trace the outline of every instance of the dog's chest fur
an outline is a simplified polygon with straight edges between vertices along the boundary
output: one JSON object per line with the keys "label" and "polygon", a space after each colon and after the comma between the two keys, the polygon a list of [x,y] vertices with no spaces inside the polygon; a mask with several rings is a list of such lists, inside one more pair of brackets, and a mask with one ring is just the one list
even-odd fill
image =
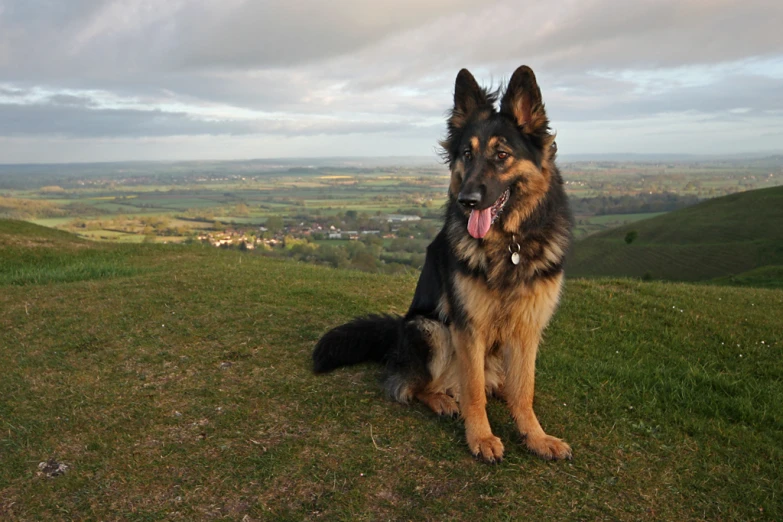
{"label": "dog's chest fur", "polygon": [[550,278],[541,278],[521,284],[510,290],[499,290],[491,288],[481,279],[457,273],[454,279],[454,296],[457,301],[456,306],[462,308],[475,335],[485,346],[488,350],[497,345],[505,345],[526,337],[530,331],[543,329],[549,321],[557,307],[563,278],[562,273]]}

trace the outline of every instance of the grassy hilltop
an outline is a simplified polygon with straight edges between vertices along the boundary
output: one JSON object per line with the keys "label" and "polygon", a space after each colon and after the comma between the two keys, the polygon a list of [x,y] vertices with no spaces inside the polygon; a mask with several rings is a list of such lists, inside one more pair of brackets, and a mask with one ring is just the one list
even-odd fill
{"label": "grassy hilltop", "polygon": [[[693,281],[720,278],[722,283],[764,286],[783,288],[783,186],[734,194],[705,201],[697,205],[599,233],[575,244],[567,269],[570,276],[582,277],[591,276],[637,277],[681,281]],[[629,244],[625,242],[626,234],[635,230],[639,236]]]}
{"label": "grassy hilltop", "polygon": [[[495,432],[506,442],[506,460],[495,467],[479,463],[468,454],[460,420],[437,418],[421,405],[404,406],[385,400],[377,382],[377,367],[361,366],[317,377],[310,372],[310,349],[324,329],[363,312],[404,312],[415,287],[414,276],[386,276],[331,269],[199,246],[97,244],[25,223],[0,220],[0,520],[77,519],[130,520],[381,520],[516,520],[527,516],[544,520],[714,520],[783,519],[783,314],[783,290],[609,280],[568,280],[561,309],[549,329],[538,362],[536,406],[544,428],[573,444],[574,461],[553,463],[540,460],[525,451],[503,404],[491,400],[488,413]],[[50,458],[69,467],[64,475],[48,478],[37,466]]]}

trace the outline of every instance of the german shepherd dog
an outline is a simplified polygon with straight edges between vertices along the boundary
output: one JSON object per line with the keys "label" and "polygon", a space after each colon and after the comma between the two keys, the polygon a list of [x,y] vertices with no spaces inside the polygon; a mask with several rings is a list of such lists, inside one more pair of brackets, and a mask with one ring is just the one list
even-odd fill
{"label": "german shepherd dog", "polygon": [[462,69],[456,79],[453,108],[447,121],[448,135],[441,144],[451,175],[444,227],[429,246],[410,308],[404,317],[374,315],[362,317],[328,331],[317,343],[313,355],[315,373],[324,373],[338,367],[370,360],[385,364],[385,388],[391,397],[403,403],[416,398],[440,415],[462,415],[465,424],[467,445],[474,456],[489,462],[500,462],[505,446],[491,431],[486,411],[487,395],[503,397],[529,450],[545,459],[571,458],[571,447],[565,442],[544,432],[533,410],[535,362],[542,333],[558,305],[563,279],[563,261],[570,242],[571,217],[560,173],[555,164],[556,147],[534,72],[525,65],[515,71],[496,109],[498,93],[480,87],[469,71]]}

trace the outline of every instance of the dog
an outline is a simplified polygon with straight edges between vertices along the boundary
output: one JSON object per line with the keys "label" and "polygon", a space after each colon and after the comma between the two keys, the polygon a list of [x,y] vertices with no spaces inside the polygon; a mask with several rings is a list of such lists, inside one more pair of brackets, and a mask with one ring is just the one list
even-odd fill
{"label": "dog", "polygon": [[528,66],[516,69],[503,93],[480,87],[471,73],[463,68],[456,77],[453,106],[447,121],[447,138],[440,143],[451,174],[443,228],[430,244],[410,308],[404,316],[373,315],[362,317],[328,331],[318,342],[313,353],[314,372],[320,373],[369,360],[385,364],[384,387],[393,399],[405,403],[415,398],[440,415],[463,416],[467,443],[472,454],[485,462],[501,462],[505,450],[502,441],[492,433],[486,411],[487,396],[504,398],[526,445],[534,454],[546,459],[570,459],[573,453],[568,443],[544,432],[533,410],[535,362],[542,333],[558,306],[563,282],[563,261],[570,244],[572,220],[560,173],[555,164],[556,147],[535,75]]}

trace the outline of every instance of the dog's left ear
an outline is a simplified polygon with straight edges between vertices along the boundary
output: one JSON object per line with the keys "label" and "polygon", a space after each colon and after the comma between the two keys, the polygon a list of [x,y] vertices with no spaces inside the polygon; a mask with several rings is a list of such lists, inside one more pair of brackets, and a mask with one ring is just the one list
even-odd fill
{"label": "dog's left ear", "polygon": [[549,122],[545,110],[540,91],[533,71],[527,66],[520,66],[513,74],[505,93],[501,101],[500,112],[513,118],[518,126],[526,133],[544,137],[549,135]]}

